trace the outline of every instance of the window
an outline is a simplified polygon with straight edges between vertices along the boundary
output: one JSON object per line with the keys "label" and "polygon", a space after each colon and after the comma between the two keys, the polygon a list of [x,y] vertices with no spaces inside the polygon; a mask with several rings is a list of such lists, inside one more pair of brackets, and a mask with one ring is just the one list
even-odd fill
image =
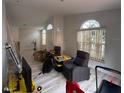
{"label": "window", "polygon": [[99,22],[98,22],[95,20],[89,20],[85,22],[81,25],[80,29],[84,29],[95,28],[99,28],[100,26]]}
{"label": "window", "polygon": [[104,61],[105,44],[105,29],[100,27],[99,21],[98,23],[96,20],[89,20],[85,22],[81,25],[80,29],[82,30],[78,31],[77,35],[78,49],[81,50],[85,51],[90,53],[90,58],[98,61]]}
{"label": "window", "polygon": [[44,30],[46,29],[42,30],[42,45],[46,45],[46,30]]}
{"label": "window", "polygon": [[53,28],[53,27],[50,23],[47,27],[47,30],[52,30]]}

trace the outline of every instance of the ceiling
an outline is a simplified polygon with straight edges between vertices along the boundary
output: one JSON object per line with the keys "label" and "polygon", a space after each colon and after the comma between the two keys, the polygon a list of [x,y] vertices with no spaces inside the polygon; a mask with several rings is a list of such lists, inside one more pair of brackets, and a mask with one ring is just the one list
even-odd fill
{"label": "ceiling", "polygon": [[6,1],[7,13],[8,19],[13,23],[19,25],[25,25],[23,24],[32,25],[41,25],[53,15],[67,15],[81,13],[93,12],[107,10],[121,8],[121,0],[64,0],[62,3],[61,0],[4,0]]}

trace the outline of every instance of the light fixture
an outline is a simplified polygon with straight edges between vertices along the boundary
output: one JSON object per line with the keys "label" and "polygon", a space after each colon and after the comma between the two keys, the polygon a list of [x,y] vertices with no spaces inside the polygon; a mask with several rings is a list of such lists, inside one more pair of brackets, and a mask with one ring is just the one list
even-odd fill
{"label": "light fixture", "polygon": [[65,0],[60,0],[62,2]]}

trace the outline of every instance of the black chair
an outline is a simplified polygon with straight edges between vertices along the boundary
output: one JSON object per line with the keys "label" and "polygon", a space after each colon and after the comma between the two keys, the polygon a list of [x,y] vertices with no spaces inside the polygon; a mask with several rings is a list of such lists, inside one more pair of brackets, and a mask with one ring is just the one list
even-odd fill
{"label": "black chair", "polygon": [[54,68],[53,65],[53,55],[52,54],[48,52],[46,55],[46,59],[43,65],[42,71],[44,75],[44,73],[48,73]]}
{"label": "black chair", "polygon": [[77,81],[78,82],[79,81],[88,80],[90,76],[90,68],[88,66],[89,57],[89,53],[83,51],[79,51],[78,49],[76,58],[68,62],[64,62],[63,66],[64,64],[63,70],[63,74],[66,78],[68,80],[73,81]]}
{"label": "black chair", "polygon": [[56,56],[60,56],[61,54],[61,47],[59,46],[54,46],[55,57]]}

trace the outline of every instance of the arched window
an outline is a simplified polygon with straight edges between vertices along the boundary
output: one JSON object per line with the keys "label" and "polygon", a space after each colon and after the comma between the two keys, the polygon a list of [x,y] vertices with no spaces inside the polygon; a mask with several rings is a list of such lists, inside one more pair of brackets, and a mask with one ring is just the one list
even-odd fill
{"label": "arched window", "polygon": [[80,29],[84,29],[95,28],[99,28],[100,26],[99,22],[95,20],[89,20],[85,21],[81,26]]}
{"label": "arched window", "polygon": [[85,21],[80,27],[80,29],[77,34],[78,49],[81,50],[85,51],[90,53],[90,58],[93,59],[94,59],[98,61],[104,61],[105,44],[105,29],[101,27],[99,22],[95,20],[89,20]]}
{"label": "arched window", "polygon": [[52,30],[53,28],[52,24],[50,24],[47,26],[47,30]]}
{"label": "arched window", "polygon": [[46,30],[44,28],[42,31],[42,45],[46,45]]}

